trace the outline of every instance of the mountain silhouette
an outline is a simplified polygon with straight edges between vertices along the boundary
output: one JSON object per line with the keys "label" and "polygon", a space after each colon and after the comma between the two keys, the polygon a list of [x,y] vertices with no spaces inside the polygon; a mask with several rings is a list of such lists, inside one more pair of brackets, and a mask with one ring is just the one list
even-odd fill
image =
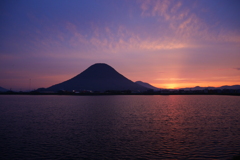
{"label": "mountain silhouette", "polygon": [[7,92],[8,90],[2,87],[0,87],[0,92]]}
{"label": "mountain silhouette", "polygon": [[87,90],[96,91],[100,91],[102,92],[108,90],[116,90],[120,91],[124,90],[139,91],[144,91],[148,89],[135,83],[125,77],[116,71],[115,69],[108,65],[103,63],[96,63],[88,68],[84,71],[76,76],[66,81],[52,86],[46,89],[48,91],[54,91],[65,90],[70,91],[74,90],[78,91]]}
{"label": "mountain silhouette", "polygon": [[154,90],[159,90],[161,89],[153,86],[148,83],[140,81],[136,81],[135,83],[147,88]]}
{"label": "mountain silhouette", "polygon": [[206,87],[204,87],[196,86],[192,88],[180,88],[180,90],[200,90],[211,89],[215,89],[215,87],[210,87],[212,86]]}
{"label": "mountain silhouette", "polygon": [[226,86],[216,87],[202,87],[198,86],[191,88],[182,88],[180,89],[187,90],[202,90],[209,89],[207,90],[219,89],[223,90],[224,89],[240,89],[240,85],[236,85],[230,86],[224,85]]}
{"label": "mountain silhouette", "polygon": [[222,86],[217,89],[240,89],[240,85],[227,86],[226,84],[226,86]]}

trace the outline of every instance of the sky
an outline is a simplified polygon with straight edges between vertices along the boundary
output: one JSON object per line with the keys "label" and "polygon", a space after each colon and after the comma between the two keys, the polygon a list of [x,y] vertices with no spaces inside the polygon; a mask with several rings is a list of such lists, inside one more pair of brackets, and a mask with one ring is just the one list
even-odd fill
{"label": "sky", "polygon": [[95,63],[107,63],[127,78],[133,81],[143,81],[160,88],[179,88],[200,86],[204,87],[211,86],[217,87],[225,85],[236,85],[240,83],[240,0],[218,0],[214,1],[202,0],[78,0],[0,0],[0,86],[9,89],[21,91],[36,89],[42,87],[46,88],[74,77]]}

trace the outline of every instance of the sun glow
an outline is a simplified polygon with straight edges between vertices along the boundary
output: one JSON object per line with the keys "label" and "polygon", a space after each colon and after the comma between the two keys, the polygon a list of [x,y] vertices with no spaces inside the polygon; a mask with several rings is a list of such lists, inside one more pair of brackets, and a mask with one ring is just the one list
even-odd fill
{"label": "sun glow", "polygon": [[177,86],[179,85],[172,83],[174,84],[166,84],[165,83],[164,88],[169,89],[177,89]]}

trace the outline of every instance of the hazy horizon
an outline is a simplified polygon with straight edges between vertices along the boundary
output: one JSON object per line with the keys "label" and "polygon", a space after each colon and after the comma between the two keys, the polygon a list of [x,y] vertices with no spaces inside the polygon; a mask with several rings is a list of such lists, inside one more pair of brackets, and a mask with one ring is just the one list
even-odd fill
{"label": "hazy horizon", "polygon": [[[69,81],[74,78],[78,77],[83,74],[82,73],[87,71],[88,70],[93,66],[99,65],[98,66],[100,65],[98,64],[104,64],[104,66],[109,66],[107,67],[112,68],[112,66],[107,65],[109,64],[101,63],[96,63],[92,65],[87,68],[82,72],[72,77],[71,77],[65,81],[59,82],[57,84],[53,84],[50,86],[46,87],[46,88],[53,87],[55,85],[57,85],[61,83]],[[24,90],[20,89],[21,90],[15,90],[11,88],[8,89],[1,86],[0,85],[0,89],[2,87],[4,89],[15,91],[30,91],[42,88],[45,88],[45,87],[36,88],[32,88],[32,81],[33,80],[29,79],[29,86],[28,86],[29,88]],[[152,89],[154,89],[151,87],[155,87],[155,90],[157,87],[154,86],[149,83],[141,81],[136,81],[133,83],[136,83],[147,88]],[[183,89],[199,87],[204,88],[210,88],[214,86],[195,86],[193,87],[176,88],[158,88],[159,89]],[[96,78],[93,72],[89,71],[91,72],[88,71],[87,75],[91,77],[95,77]],[[222,86],[215,86],[215,88],[227,86],[229,85],[224,85]],[[98,72],[104,72],[105,68],[104,70],[100,69],[99,68]],[[81,81],[81,85],[83,83],[86,83],[88,80],[87,81],[83,80],[85,82],[82,82],[80,79],[79,84]],[[136,82],[144,83],[147,84],[147,86],[145,85],[143,85]],[[118,71],[113,68],[116,72],[117,73],[119,73],[121,76],[122,74],[120,73]],[[99,73],[97,73],[95,74],[99,76]],[[76,85],[77,88],[78,86],[78,84],[74,84]],[[125,78],[129,79],[128,78],[123,75]],[[111,76],[111,74],[107,75],[110,76]],[[95,91],[95,89],[90,89],[93,90]],[[238,86],[240,86],[240,85],[236,84]],[[150,88],[149,88],[148,84],[149,86],[150,84]],[[236,85],[232,85],[230,86],[234,86]],[[102,83],[100,86],[103,85]],[[95,83],[97,83],[96,81]]]}
{"label": "hazy horizon", "polygon": [[42,0],[30,1],[22,0],[18,1],[0,1],[0,74],[0,86],[7,89],[22,90],[36,89],[42,87],[46,88],[69,79],[79,74],[90,66],[96,63],[106,63],[133,82],[139,81],[146,82],[158,88],[183,88],[199,86],[204,87],[218,87],[226,85],[239,85],[240,79],[240,1],[234,0],[221,0],[217,1],[199,0],[184,1],[166,0],[159,1],[151,0],[135,0],[131,1],[113,0],[53,1]]}

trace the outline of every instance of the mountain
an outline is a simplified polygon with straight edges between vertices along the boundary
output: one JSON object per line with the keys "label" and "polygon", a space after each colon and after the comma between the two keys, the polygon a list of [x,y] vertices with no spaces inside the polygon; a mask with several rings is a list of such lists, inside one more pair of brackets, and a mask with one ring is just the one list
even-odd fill
{"label": "mountain", "polygon": [[135,83],[125,77],[116,71],[115,69],[108,65],[103,63],[96,63],[88,68],[84,71],[76,76],[66,81],[52,86],[46,89],[46,91],[54,91],[65,90],[70,91],[74,90],[79,91],[83,90],[100,91],[102,92],[108,90],[116,90],[120,91],[124,90],[139,91],[144,91],[148,89]]}
{"label": "mountain", "polygon": [[224,89],[240,89],[240,85],[235,85],[231,86],[227,86],[215,87],[201,87],[197,86],[192,88],[180,88],[183,90],[202,90],[209,89],[207,90],[221,89],[221,90]]}
{"label": "mountain", "polygon": [[197,87],[189,88],[181,88],[181,90],[199,90],[212,89],[216,89],[213,87],[205,87],[195,86]]}
{"label": "mountain", "polygon": [[155,87],[151,85],[148,83],[140,81],[136,81],[135,83],[142,86],[147,88],[150,89],[156,90],[160,90],[160,88]]}
{"label": "mountain", "polygon": [[8,90],[2,87],[0,87],[0,92],[7,92]]}
{"label": "mountain", "polygon": [[219,89],[240,89],[240,85],[235,85],[231,86],[223,86],[217,88]]}

